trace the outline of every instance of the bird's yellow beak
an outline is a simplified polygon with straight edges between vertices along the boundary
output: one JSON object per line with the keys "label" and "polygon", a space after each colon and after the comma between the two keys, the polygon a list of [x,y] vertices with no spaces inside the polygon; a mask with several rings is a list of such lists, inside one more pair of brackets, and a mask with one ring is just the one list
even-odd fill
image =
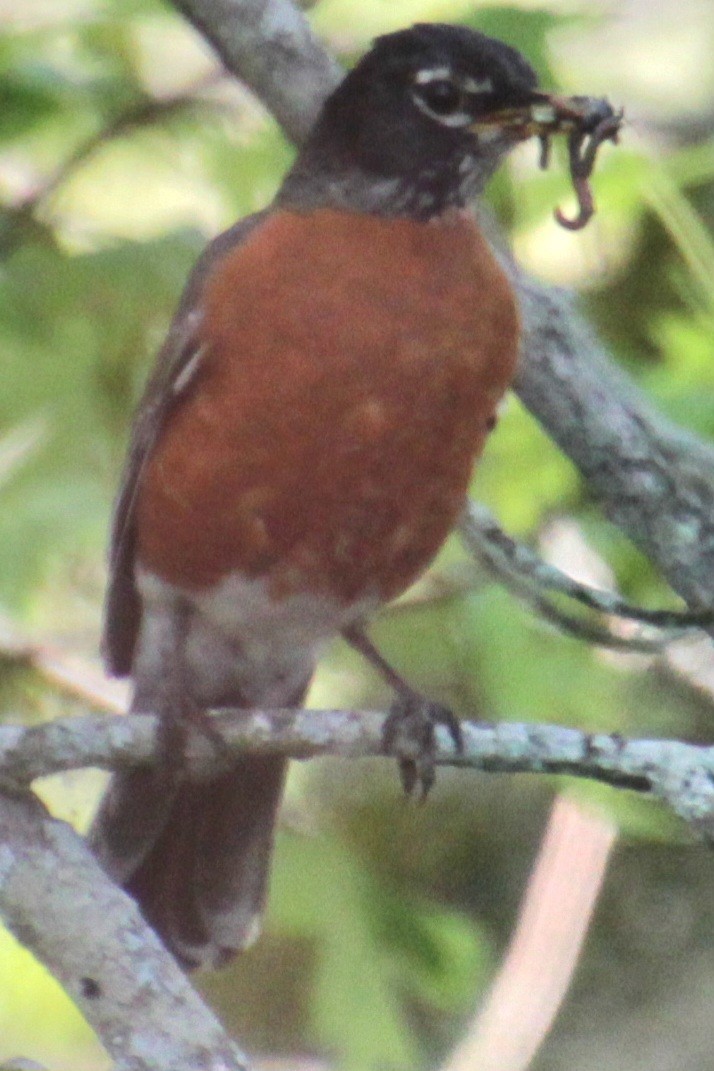
{"label": "bird's yellow beak", "polygon": [[470,128],[477,134],[496,129],[509,132],[520,139],[532,137],[549,137],[555,134],[576,132],[586,136],[605,122],[612,128],[609,136],[613,137],[622,122],[622,113],[616,111],[606,99],[581,96],[565,96],[536,92],[530,100],[521,105],[502,108],[480,117]]}

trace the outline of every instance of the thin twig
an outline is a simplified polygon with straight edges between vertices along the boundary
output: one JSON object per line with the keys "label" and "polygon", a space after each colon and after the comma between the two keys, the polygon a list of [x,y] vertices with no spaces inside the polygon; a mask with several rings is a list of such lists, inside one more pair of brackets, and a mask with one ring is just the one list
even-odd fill
{"label": "thin twig", "polygon": [[[525,585],[541,599],[547,592],[560,594],[582,606],[608,616],[632,621],[640,625],[649,626],[661,632],[660,644],[679,638],[688,632],[701,631],[714,625],[714,610],[692,611],[672,609],[652,609],[628,603],[616,593],[596,588],[576,580],[543,559],[528,546],[507,534],[500,526],[491,512],[482,504],[469,502],[458,527],[468,549],[507,583],[514,581],[517,590]],[[624,640],[621,646],[627,646],[630,641]],[[571,623],[566,619],[565,628]]]}

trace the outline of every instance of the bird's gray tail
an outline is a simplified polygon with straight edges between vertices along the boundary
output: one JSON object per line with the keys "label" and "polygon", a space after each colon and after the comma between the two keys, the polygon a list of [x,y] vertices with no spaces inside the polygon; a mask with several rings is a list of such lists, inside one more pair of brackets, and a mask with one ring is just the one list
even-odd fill
{"label": "bird's gray tail", "polygon": [[180,784],[167,799],[166,777],[155,771],[140,769],[114,774],[89,835],[90,844],[106,870],[136,899],[145,917],[176,957],[188,968],[223,965],[235,953],[249,946],[258,936],[267,895],[275,826],[286,770],[286,760],[273,756],[249,756],[238,760],[231,770],[210,781]]}

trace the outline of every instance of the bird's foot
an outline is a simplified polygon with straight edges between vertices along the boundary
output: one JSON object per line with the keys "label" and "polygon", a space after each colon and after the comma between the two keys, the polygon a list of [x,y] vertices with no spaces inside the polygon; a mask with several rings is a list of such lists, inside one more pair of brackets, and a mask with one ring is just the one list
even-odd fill
{"label": "bird's foot", "polygon": [[450,709],[429,699],[410,689],[401,689],[382,728],[384,752],[397,758],[401,780],[406,795],[411,795],[418,789],[419,801],[425,800],[435,780],[436,727],[443,724],[448,730],[458,753],[463,752],[463,737],[458,720]]}

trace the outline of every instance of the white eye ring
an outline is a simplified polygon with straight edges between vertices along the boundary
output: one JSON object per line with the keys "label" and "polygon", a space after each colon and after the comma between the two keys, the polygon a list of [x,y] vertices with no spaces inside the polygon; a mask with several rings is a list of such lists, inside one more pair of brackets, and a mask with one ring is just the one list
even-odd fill
{"label": "white eye ring", "polygon": [[[475,95],[491,92],[494,87],[490,78],[479,80],[466,76],[460,79],[455,78],[449,67],[438,67],[417,72],[414,78],[414,89],[411,96],[419,110],[441,124],[453,128],[463,127],[473,123],[473,115],[463,106],[467,95]],[[439,107],[437,98],[430,102],[428,87],[442,82],[454,91],[454,110],[450,111],[447,103],[446,110],[442,110],[443,102]]]}
{"label": "white eye ring", "polygon": [[447,67],[438,67],[440,68],[425,69],[419,70],[414,77],[414,81],[416,85],[424,85],[435,81],[448,80],[453,80],[451,69]]}
{"label": "white eye ring", "polygon": [[430,118],[446,126],[453,127],[461,127],[470,122],[470,117],[464,107],[465,97],[462,87],[453,77],[447,68],[438,68],[420,71],[415,75],[412,97],[419,110]]}

